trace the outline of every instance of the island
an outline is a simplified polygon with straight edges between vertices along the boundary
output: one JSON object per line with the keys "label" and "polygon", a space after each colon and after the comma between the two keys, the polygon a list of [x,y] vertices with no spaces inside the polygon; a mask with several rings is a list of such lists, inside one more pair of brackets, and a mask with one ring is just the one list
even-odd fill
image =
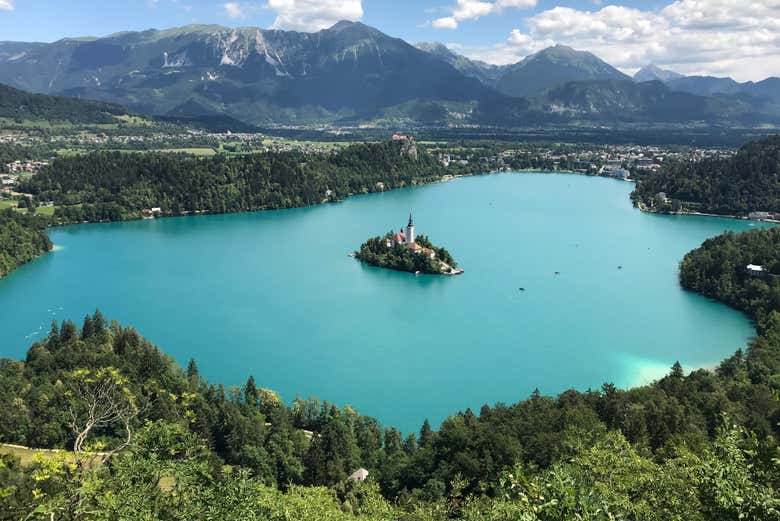
{"label": "island", "polygon": [[354,253],[354,257],[363,262],[374,266],[418,274],[453,275],[460,275],[465,271],[458,267],[452,256],[445,248],[434,246],[428,238],[424,235],[417,236],[413,219],[411,214],[405,231],[403,227],[397,232],[391,231],[384,236],[371,238],[361,245],[360,249]]}

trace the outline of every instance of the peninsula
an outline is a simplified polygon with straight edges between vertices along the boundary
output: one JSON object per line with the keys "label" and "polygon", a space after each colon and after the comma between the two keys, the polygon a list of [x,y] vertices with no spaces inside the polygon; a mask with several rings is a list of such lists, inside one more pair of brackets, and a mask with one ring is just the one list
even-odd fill
{"label": "peninsula", "polygon": [[363,243],[354,256],[361,261],[374,266],[413,273],[420,273],[442,275],[460,275],[465,271],[459,268],[450,253],[444,248],[434,246],[428,238],[423,235],[417,236],[411,213],[406,229],[400,228],[398,232],[390,231],[383,237],[374,237]]}

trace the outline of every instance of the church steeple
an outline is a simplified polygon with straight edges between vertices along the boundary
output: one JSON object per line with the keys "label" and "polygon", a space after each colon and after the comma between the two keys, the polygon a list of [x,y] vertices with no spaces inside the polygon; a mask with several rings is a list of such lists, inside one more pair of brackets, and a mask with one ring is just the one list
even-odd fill
{"label": "church steeple", "polygon": [[410,212],[409,221],[407,227],[406,238],[407,242],[410,246],[414,244],[416,239],[415,234],[415,227],[413,221],[412,215]]}

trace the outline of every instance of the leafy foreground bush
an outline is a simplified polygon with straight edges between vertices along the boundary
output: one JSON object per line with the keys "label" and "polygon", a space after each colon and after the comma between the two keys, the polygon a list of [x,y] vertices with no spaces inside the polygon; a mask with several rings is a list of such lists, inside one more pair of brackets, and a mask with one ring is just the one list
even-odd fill
{"label": "leafy foreground bush", "polygon": [[222,465],[198,437],[189,432],[186,425],[160,422],[148,422],[137,434],[133,446],[97,468],[81,468],[69,462],[63,453],[53,458],[41,458],[27,469],[5,457],[0,472],[3,479],[3,519],[41,518],[68,519],[186,520],[201,519],[242,520],[443,520],[447,519],[484,520],[562,521],[576,519],[599,520],[728,520],[745,519],[770,521],[780,519],[777,460],[767,467],[761,463],[758,441],[737,426],[721,429],[713,444],[697,455],[682,444],[659,463],[641,455],[617,432],[604,433],[594,445],[577,447],[572,458],[540,473],[519,466],[503,472],[497,496],[460,495],[457,485],[448,497],[438,501],[391,502],[383,498],[375,481],[341,483],[332,488],[291,485],[283,491],[262,482],[245,469]]}

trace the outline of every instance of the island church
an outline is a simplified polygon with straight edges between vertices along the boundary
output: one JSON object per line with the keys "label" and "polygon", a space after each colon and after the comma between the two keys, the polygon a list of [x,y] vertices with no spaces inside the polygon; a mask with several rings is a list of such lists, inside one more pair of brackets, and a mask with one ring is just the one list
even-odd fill
{"label": "island church", "polygon": [[416,253],[425,255],[432,259],[436,257],[435,251],[429,248],[425,248],[419,245],[416,241],[416,236],[415,227],[411,213],[410,214],[409,219],[405,232],[402,227],[397,233],[389,235],[387,239],[387,247],[390,248],[397,245],[402,245],[407,247],[411,250]]}

